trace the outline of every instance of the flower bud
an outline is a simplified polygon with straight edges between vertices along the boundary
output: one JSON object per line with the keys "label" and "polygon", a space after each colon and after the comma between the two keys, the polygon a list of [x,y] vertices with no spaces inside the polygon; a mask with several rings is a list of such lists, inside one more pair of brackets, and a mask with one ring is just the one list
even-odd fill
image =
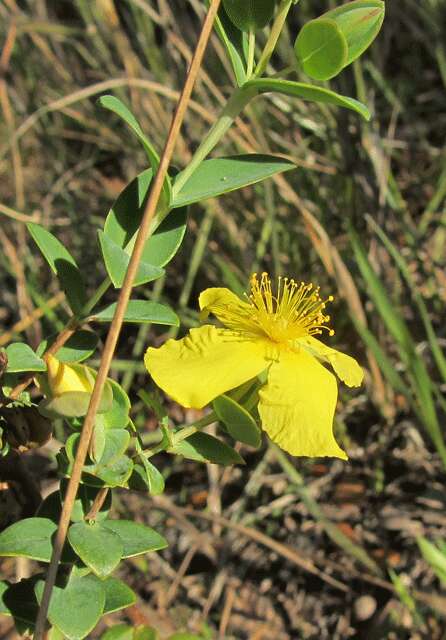
{"label": "flower bud", "polygon": [[[49,354],[46,358],[47,366],[47,374],[38,377],[39,386],[46,397],[39,405],[40,413],[51,418],[58,416],[69,418],[84,416],[87,412],[95,382],[96,374],[94,370],[83,364],[75,363],[70,365],[62,362]],[[104,385],[97,413],[102,413],[110,410],[113,400],[113,390],[108,380]]]}
{"label": "flower bud", "polygon": [[68,392],[82,392],[91,393],[94,383],[88,370],[85,366],[81,365],[71,366],[60,361],[52,355],[46,357],[47,367],[47,380],[50,393],[54,398]]}
{"label": "flower bud", "polygon": [[264,28],[273,17],[275,8],[276,0],[223,0],[223,5],[226,12],[231,21],[236,27],[242,31],[253,31]]}

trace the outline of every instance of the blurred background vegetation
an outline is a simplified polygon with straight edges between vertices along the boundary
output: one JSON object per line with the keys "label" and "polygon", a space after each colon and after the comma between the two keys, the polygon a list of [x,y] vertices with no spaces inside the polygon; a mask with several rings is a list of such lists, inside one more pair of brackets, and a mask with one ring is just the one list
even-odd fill
{"label": "blurred background vegetation", "polygon": [[[130,563],[127,576],[138,587],[143,603],[133,613],[173,631],[182,622],[212,638],[442,638],[446,601],[442,594],[441,558],[421,542],[446,538],[445,491],[446,335],[445,323],[446,279],[446,3],[442,0],[388,0],[384,26],[372,49],[331,83],[333,89],[366,102],[374,115],[368,124],[350,112],[277,96],[253,102],[217,150],[218,156],[251,151],[281,153],[294,159],[298,169],[262,184],[192,208],[188,233],[183,249],[169,266],[165,280],[142,288],[138,294],[167,301],[180,312],[182,330],[197,323],[197,293],[210,284],[244,290],[250,273],[259,269],[315,282],[336,298],[331,312],[337,347],[356,356],[367,371],[366,385],[354,395],[342,393],[336,428],[350,456],[350,462],[289,460],[272,449],[246,453],[247,467],[225,470],[160,459],[167,481],[167,495],[154,504],[139,496],[116,507],[125,513],[165,522],[172,548],[148,567]],[[100,94],[114,93],[128,104],[157,148],[161,150],[205,9],[202,0],[0,0],[0,217],[0,345],[21,336],[36,347],[42,336],[61,330],[68,315],[62,294],[33,246],[23,223],[31,218],[50,228],[71,249],[93,290],[105,275],[95,232],[123,187],[146,166],[144,154],[123,124],[95,103]],[[232,75],[219,40],[213,36],[175,156],[175,165],[184,167],[230,90]],[[168,336],[148,327],[124,330],[113,369],[133,399],[135,423],[148,430],[154,427],[136,394],[148,384],[141,358],[148,343],[160,343]],[[292,44],[301,24],[337,4],[330,0],[302,1],[293,11],[269,73],[287,69],[293,78],[308,80],[295,70]],[[215,519],[210,524],[180,510],[206,507]],[[324,576],[308,573],[295,558],[311,559]],[[292,559],[267,541],[280,541],[298,555]],[[250,538],[248,526],[266,535],[264,542]],[[48,480],[54,477],[52,458],[48,453]],[[343,589],[325,580],[327,574],[343,584]]]}

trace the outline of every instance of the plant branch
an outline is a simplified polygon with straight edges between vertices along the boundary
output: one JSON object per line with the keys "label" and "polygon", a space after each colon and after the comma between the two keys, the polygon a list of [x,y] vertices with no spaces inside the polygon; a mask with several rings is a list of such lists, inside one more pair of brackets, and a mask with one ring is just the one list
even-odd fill
{"label": "plant branch", "polygon": [[100,511],[107,497],[109,491],[109,487],[102,487],[97,494],[89,511],[85,518],[87,520],[95,520],[99,511]]}
{"label": "plant branch", "polygon": [[249,101],[256,95],[256,90],[245,89],[242,87],[235,90],[222,111],[219,117],[197,149],[188,165],[177,177],[173,185],[173,200],[178,195],[187,181],[228,130]]}
{"label": "plant branch", "polygon": [[203,25],[188,74],[173,119],[165,146],[144,213],[139,231],[118,300],[115,314],[110,327],[87,413],[85,417],[78,448],[66,494],[54,542],[52,556],[48,571],[41,603],[37,618],[34,636],[34,640],[43,640],[49,604],[63,547],[69,526],[71,513],[79,485],[81,476],[94,426],[94,422],[119,336],[128,302],[152,221],[154,217],[165,179],[179,133],[191,96],[192,90],[199,72],[204,54],[221,0],[212,0],[210,7]]}
{"label": "plant branch", "polygon": [[281,4],[271,29],[269,36],[254,73],[254,77],[259,77],[263,74],[274,51],[281,33],[290,9],[293,3],[293,0],[282,0]]}

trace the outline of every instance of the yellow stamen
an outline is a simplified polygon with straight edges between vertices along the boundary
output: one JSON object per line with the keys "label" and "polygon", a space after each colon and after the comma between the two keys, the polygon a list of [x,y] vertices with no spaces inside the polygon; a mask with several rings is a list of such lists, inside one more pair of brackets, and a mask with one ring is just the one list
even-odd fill
{"label": "yellow stamen", "polygon": [[274,292],[268,274],[264,272],[259,279],[255,272],[250,279],[251,290],[246,302],[216,305],[213,306],[213,311],[226,327],[234,330],[235,334],[256,337],[262,337],[279,344],[286,343],[310,335],[320,335],[325,328],[332,336],[335,331],[325,326],[331,317],[323,312],[327,303],[333,301],[333,295],[324,300],[320,297],[319,288],[312,284],[298,283],[286,277],[279,277],[276,292]]}
{"label": "yellow stamen", "polygon": [[250,324],[256,327],[255,333],[260,333],[277,343],[283,343],[308,335],[316,335],[321,333],[324,328],[333,336],[333,331],[324,325],[330,320],[329,316],[324,314],[326,303],[333,300],[332,295],[326,300],[321,299],[318,287],[314,287],[311,283],[307,284],[283,277],[278,278],[277,292],[274,296],[269,275],[265,272],[261,274],[260,281],[255,273],[250,278],[251,292],[248,298],[250,303]]}

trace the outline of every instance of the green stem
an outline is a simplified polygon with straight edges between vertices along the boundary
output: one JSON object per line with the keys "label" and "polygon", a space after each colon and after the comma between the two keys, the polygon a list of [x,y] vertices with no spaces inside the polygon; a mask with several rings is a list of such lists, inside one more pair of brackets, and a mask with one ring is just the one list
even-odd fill
{"label": "green stem", "polygon": [[217,421],[217,417],[214,410],[204,417],[188,425],[176,432],[173,436],[173,444],[174,446],[203,428]]}
{"label": "green stem", "polygon": [[173,202],[176,196],[180,193],[184,185],[207,156],[214,148],[231,126],[246,105],[256,93],[256,89],[245,89],[242,87],[235,90],[222,111],[219,117],[195,152],[188,166],[177,176],[172,189]]}
{"label": "green stem", "polygon": [[80,312],[79,317],[82,318],[88,316],[109,288],[111,284],[111,279],[107,276],[104,280],[99,286],[84,306]]}
{"label": "green stem", "polygon": [[288,14],[294,0],[282,0],[282,1],[271,29],[270,34],[266,43],[260,59],[255,70],[254,77],[259,77],[263,74],[274,51],[286,20]]}
{"label": "green stem", "polygon": [[248,45],[247,68],[247,78],[248,80],[252,77],[254,67],[255,47],[255,30],[251,29],[248,35]]}

